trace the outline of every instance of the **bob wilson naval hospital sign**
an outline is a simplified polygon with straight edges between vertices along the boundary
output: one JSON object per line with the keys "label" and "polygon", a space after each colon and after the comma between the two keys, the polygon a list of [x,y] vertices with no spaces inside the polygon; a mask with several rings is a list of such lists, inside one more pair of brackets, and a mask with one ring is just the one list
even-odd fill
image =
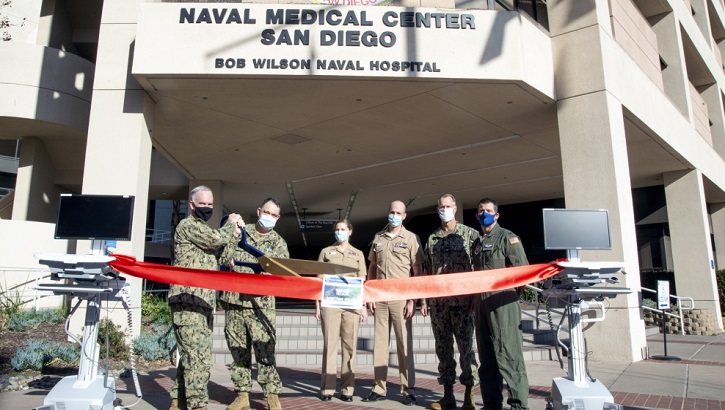
{"label": "bob wilson naval hospital sign", "polygon": [[446,78],[484,78],[526,80],[525,64],[534,64],[545,71],[551,66],[551,47],[549,38],[516,13],[472,10],[341,6],[205,3],[141,3],[135,48],[133,72],[136,76],[166,74],[235,75],[301,75]]}

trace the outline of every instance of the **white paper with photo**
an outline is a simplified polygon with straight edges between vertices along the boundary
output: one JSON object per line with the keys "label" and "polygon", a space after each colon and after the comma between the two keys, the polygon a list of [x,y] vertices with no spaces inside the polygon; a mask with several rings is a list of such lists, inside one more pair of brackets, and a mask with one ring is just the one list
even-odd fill
{"label": "white paper with photo", "polygon": [[364,279],[359,277],[352,277],[332,275],[324,275],[323,280],[321,307],[333,307],[345,309],[361,309],[363,306],[363,287]]}

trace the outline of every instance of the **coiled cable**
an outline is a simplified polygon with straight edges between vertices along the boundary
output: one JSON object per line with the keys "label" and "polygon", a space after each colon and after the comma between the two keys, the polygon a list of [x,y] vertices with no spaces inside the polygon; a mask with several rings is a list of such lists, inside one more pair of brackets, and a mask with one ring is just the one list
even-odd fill
{"label": "coiled cable", "polygon": [[133,344],[132,312],[130,308],[130,285],[127,284],[121,289],[120,294],[122,298],[122,302],[127,314],[127,321],[128,325],[126,330],[129,342],[131,375],[133,380],[136,393],[138,400],[133,404],[122,407],[129,408],[135,406],[142,400],[143,395],[140,386],[136,369],[136,356]]}

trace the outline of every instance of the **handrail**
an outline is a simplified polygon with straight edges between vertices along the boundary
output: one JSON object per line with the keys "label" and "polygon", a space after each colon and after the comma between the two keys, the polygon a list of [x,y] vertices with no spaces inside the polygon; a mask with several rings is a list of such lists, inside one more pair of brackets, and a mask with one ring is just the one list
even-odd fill
{"label": "handrail", "polygon": [[[38,311],[39,305],[39,299],[44,297],[53,296],[53,295],[46,292],[37,292],[37,288],[41,280],[50,277],[50,271],[46,269],[40,268],[3,267],[2,267],[0,267],[0,275],[4,277],[7,274],[13,272],[20,272],[35,273],[35,279],[26,279],[24,282],[14,285],[12,289],[5,289],[0,292],[8,295],[12,294],[22,299],[33,299],[33,308]],[[26,287],[31,284],[32,282],[34,285],[31,289],[36,290],[35,292],[25,291]],[[16,290],[22,287],[22,291]]]}
{"label": "handrail", "polygon": [[[691,310],[695,308],[694,300],[690,297],[681,297],[674,295],[670,294],[668,297],[676,299],[679,310],[679,314],[674,314],[667,312],[662,311],[658,309],[649,307],[642,305],[641,307],[644,309],[653,311],[658,312],[663,312],[667,316],[678,318],[680,321],[681,334],[685,336],[684,323],[684,318],[683,311],[687,310]],[[658,293],[655,290],[641,287],[642,290],[656,294]],[[680,301],[689,301],[690,305],[689,307],[684,307]]]}
{"label": "handrail", "polygon": [[[529,317],[533,318],[534,320],[536,330],[540,330],[540,323],[541,319],[540,316],[542,312],[540,312],[541,304],[539,294],[543,292],[543,289],[536,287],[532,285],[525,285],[525,287],[534,291],[535,301],[533,302],[529,302],[519,298],[519,301],[528,305],[535,305],[535,312],[536,313],[532,314],[522,309],[522,314]],[[550,308],[549,307],[549,311],[555,313],[561,317],[565,312]],[[544,319],[545,322],[549,324],[552,329],[558,325],[550,320]]]}

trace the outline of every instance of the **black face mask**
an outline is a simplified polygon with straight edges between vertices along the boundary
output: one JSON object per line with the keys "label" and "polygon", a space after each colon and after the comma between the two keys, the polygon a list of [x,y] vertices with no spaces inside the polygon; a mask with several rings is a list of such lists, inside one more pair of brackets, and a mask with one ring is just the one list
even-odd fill
{"label": "black face mask", "polygon": [[213,213],[213,208],[211,207],[195,207],[194,210],[194,215],[199,218],[205,221],[207,221],[212,217]]}

